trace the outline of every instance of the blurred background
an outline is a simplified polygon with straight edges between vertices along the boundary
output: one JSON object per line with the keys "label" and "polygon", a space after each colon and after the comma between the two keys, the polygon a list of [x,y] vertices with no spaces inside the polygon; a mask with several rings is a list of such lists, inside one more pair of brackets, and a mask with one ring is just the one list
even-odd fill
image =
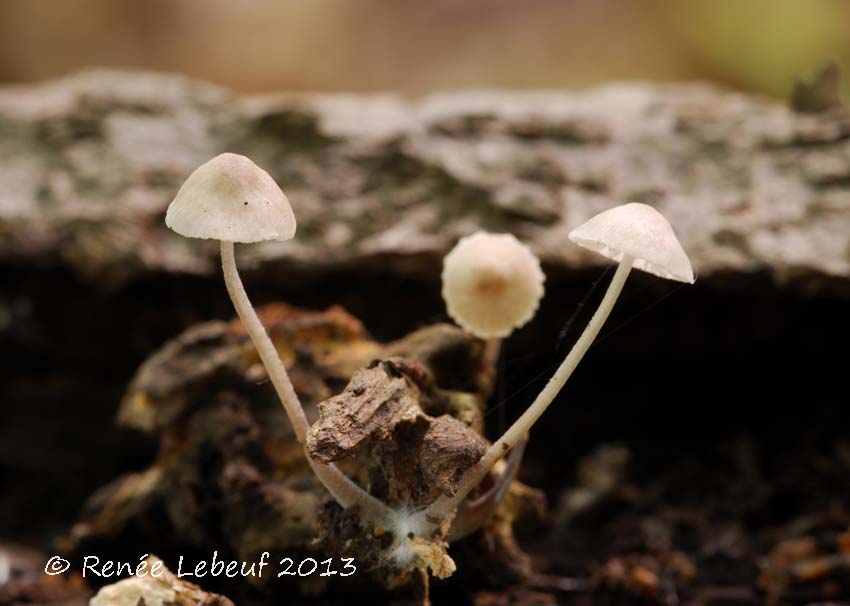
{"label": "blurred background", "polygon": [[[570,385],[571,406],[554,407],[529,446],[521,479],[545,490],[554,513],[545,532],[533,527],[521,540],[537,554],[557,554],[559,570],[583,571],[617,553],[644,555],[660,535],[697,562],[700,584],[746,588],[754,597],[757,575],[774,546],[815,533],[841,581],[826,578],[829,599],[850,596],[850,452],[844,359],[831,351],[850,339],[848,274],[828,275],[814,253],[800,266],[793,250],[841,250],[826,262],[845,268],[848,248],[823,244],[850,232],[841,228],[850,207],[850,114],[839,110],[822,116],[780,111],[780,136],[769,144],[718,141],[716,127],[743,115],[763,129],[759,102],[751,108],[665,107],[681,118],[676,135],[649,149],[668,170],[647,176],[646,184],[670,178],[670,187],[634,187],[649,202],[716,202],[698,188],[717,179],[730,222],[776,243],[767,267],[745,259],[731,272],[706,273],[694,287],[674,292],[638,276],[609,324],[617,339],[601,339]],[[187,116],[198,120],[199,141],[173,133],[172,100],[152,112],[100,103],[98,95],[39,103],[41,90],[31,98],[12,90],[6,122],[0,107],[0,185],[0,241],[21,224],[38,236],[43,224],[59,234],[54,249],[38,254],[0,246],[0,428],[0,538],[52,550],[93,492],[126,472],[146,470],[159,449],[155,439],[115,425],[115,413],[131,377],[150,354],[196,321],[233,317],[217,273],[191,273],[146,261],[147,247],[138,253],[137,234],[161,233],[165,205],[210,142],[261,158],[302,205],[345,204],[354,194],[394,200],[386,215],[440,196],[458,207],[502,211],[500,195],[540,194],[541,209],[608,205],[618,190],[620,145],[638,167],[645,148],[584,133],[524,126],[507,136],[471,119],[470,133],[434,130],[424,138],[428,153],[450,138],[462,155],[501,138],[544,169],[523,168],[488,187],[449,173],[407,141],[357,150],[358,141],[330,144],[305,115],[281,106],[217,132],[211,107],[193,100]],[[208,81],[244,94],[280,91],[354,92],[393,91],[409,96],[467,88],[576,89],[620,80],[703,81],[780,100],[831,61],[840,69],[839,93],[850,100],[850,0],[1,0],[0,5],[0,86],[45,80],[96,67],[166,71]],[[395,339],[416,327],[446,318],[435,264],[427,278],[340,267],[305,284],[269,262],[245,277],[254,302],[285,301],[311,309],[341,303],[379,340]],[[488,418],[493,436],[528,405],[540,379],[559,361],[557,333],[599,275],[596,268],[574,271],[547,272],[547,294],[538,319],[507,346],[496,395],[507,404]],[[129,281],[105,286],[75,270],[77,250],[99,256],[101,235],[118,243],[103,254],[114,264],[127,261]],[[610,472],[615,489],[582,514],[564,513],[573,487],[583,488]],[[708,246],[734,259],[750,251],[722,223],[705,225]],[[349,165],[387,175],[383,180],[349,180]],[[390,290],[399,315],[375,304],[373,293]],[[561,218],[516,215],[530,230]],[[110,221],[104,230],[80,209],[94,208]],[[800,605],[824,596],[807,592]],[[839,542],[846,553],[830,560]]]}
{"label": "blurred background", "polygon": [[[850,67],[850,4],[844,0],[551,0],[309,0],[147,0],[143,2],[104,0],[4,0],[0,5],[0,82],[24,82],[59,76],[88,66],[130,67],[178,72],[246,92],[281,90],[342,91],[393,90],[412,95],[462,87],[553,88],[586,86],[615,79],[647,79],[667,81],[706,79],[745,90],[785,97],[796,77],[809,74],[826,60],[835,60],[844,74]],[[850,93],[845,80],[843,95]]]}

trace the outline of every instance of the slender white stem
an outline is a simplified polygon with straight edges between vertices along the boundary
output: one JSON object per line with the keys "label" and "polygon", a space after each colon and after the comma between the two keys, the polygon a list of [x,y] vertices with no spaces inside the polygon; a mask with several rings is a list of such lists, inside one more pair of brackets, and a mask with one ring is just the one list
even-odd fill
{"label": "slender white stem", "polygon": [[620,263],[602,301],[583,332],[563,362],[532,404],[497,441],[493,444],[479,461],[464,474],[453,497],[441,497],[428,508],[427,517],[433,519],[442,519],[455,510],[467,495],[483,478],[490,470],[533,425],[555,398],[593,342],[610,313],[630,272],[634,259],[626,254]]}
{"label": "slender white stem", "polygon": [[304,446],[309,423],[275,347],[251,304],[243,285],[236,266],[233,242],[221,241],[222,265],[226,287],[238,315],[256,348],[261,360],[291,422],[298,442]]}
{"label": "slender white stem", "polygon": [[233,242],[221,241],[222,265],[226,287],[238,315],[256,348],[295,432],[298,441],[304,449],[309,464],[321,482],[340,505],[347,508],[359,504],[366,517],[385,517],[390,509],[366,492],[341,472],[333,465],[327,465],[313,460],[306,451],[306,435],[309,425],[303,409],[278,353],[250,302],[237,270]]}

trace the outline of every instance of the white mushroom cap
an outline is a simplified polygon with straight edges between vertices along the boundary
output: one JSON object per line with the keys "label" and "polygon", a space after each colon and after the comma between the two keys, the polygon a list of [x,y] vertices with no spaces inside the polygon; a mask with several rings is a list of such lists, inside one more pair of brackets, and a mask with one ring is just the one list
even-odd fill
{"label": "white mushroom cap", "polygon": [[195,170],[187,179],[168,208],[166,216],[166,225],[186,237],[248,243],[270,240],[289,240],[295,235],[296,223],[293,211],[287,198],[269,174],[244,156],[228,153],[224,153],[210,160]]}
{"label": "white mushroom cap", "polygon": [[449,315],[466,330],[481,338],[505,337],[531,319],[535,313],[544,291],[544,276],[537,258],[529,249],[512,235],[478,232],[461,239],[445,258],[442,276],[442,293]]}
{"label": "white mushroom cap", "polygon": [[665,278],[688,283],[694,283],[694,276],[690,262],[668,221],[653,207],[639,203],[630,203],[602,212],[573,230],[568,237],[577,244],[616,261],[621,261],[625,254],[635,258],[633,266],[638,269]]}

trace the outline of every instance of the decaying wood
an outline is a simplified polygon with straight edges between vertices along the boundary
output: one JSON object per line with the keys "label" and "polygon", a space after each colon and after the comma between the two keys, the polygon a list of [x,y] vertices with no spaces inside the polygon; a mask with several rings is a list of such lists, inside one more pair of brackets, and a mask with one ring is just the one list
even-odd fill
{"label": "decaying wood", "polygon": [[[353,456],[375,443],[390,439],[399,425],[415,425],[425,417],[419,401],[427,396],[416,379],[408,370],[412,365],[406,365],[400,360],[390,359],[386,361],[375,361],[365,368],[356,372],[343,393],[322,402],[319,406],[319,419],[309,430],[307,445],[311,456],[320,461],[328,463]],[[419,367],[420,374],[426,372],[424,368]]]}
{"label": "decaying wood", "polygon": [[[357,583],[370,589],[393,587],[409,579],[387,575],[380,529],[360,528],[357,513],[339,510],[313,476],[252,346],[238,321],[202,323],[173,339],[141,366],[124,397],[118,418],[121,423],[156,436],[160,446],[156,461],[146,470],[121,477],[91,497],[82,516],[62,543],[62,551],[77,555],[93,548],[113,550],[154,543],[166,563],[187,549],[218,550],[242,561],[256,561],[264,550],[297,558],[298,554],[356,554],[364,575]],[[358,321],[338,307],[317,313],[274,303],[257,310],[288,369],[311,421],[319,414],[310,444],[318,459],[339,461],[347,473],[390,504],[423,504],[451,491],[458,474],[479,459],[487,443],[470,424],[480,426],[483,406],[492,388],[492,361],[483,342],[450,325],[428,327],[387,345],[371,340]],[[501,534],[510,540],[513,527],[494,520]],[[458,363],[428,366],[427,361],[448,359]],[[326,580],[317,578],[310,591],[321,591]],[[369,577],[369,566],[383,567],[381,574]],[[528,493],[519,502],[539,500],[537,493]],[[267,579],[246,579],[246,583],[267,584]],[[347,542],[352,536],[363,545]]]}
{"label": "decaying wood", "polygon": [[435,487],[445,495],[454,495],[462,474],[481,458],[489,445],[479,434],[452,417],[445,415],[434,419],[423,437],[420,466],[426,483]]}
{"label": "decaying wood", "polygon": [[455,541],[465,537],[479,529],[492,518],[513,485],[521,464],[528,438],[526,437],[518,441],[506,458],[494,465],[494,471],[497,475],[491,486],[487,487],[482,493],[466,499],[459,505],[457,514],[454,519],[447,538],[449,542]]}
{"label": "decaying wood", "polygon": [[[178,604],[182,606],[234,606],[232,601],[223,596],[206,592],[196,585],[183,580],[166,568],[160,562],[157,577],[150,574],[122,580],[104,587],[91,599],[89,606],[173,606]],[[155,556],[150,556],[146,561],[148,571],[159,561]]]}
{"label": "decaying wood", "polygon": [[440,494],[453,495],[461,474],[482,456],[488,444],[480,434],[455,417],[445,414],[435,417],[428,413],[435,409],[444,410],[453,408],[447,401],[453,396],[438,389],[428,368],[421,364],[397,357],[376,361],[354,374],[350,383],[342,393],[319,404],[319,419],[309,430],[307,445],[311,456],[326,463],[354,456],[368,449],[375,464],[384,473],[380,483],[385,493],[380,495],[394,505],[422,506],[431,502]]}
{"label": "decaying wood", "polygon": [[[238,319],[229,323],[215,322],[199,324],[170,341],[143,363],[130,383],[119,410],[118,420],[121,425],[150,433],[171,425],[192,406],[203,402],[211,390],[222,389],[250,380],[261,382],[267,377],[256,352]],[[337,385],[346,382],[353,371],[380,351],[380,347],[368,337],[361,323],[337,306],[320,313],[303,311],[287,304],[265,306],[258,312],[274,343],[283,353],[285,364],[291,368],[292,380],[303,400],[311,406],[335,393]],[[317,376],[317,367],[323,369]]]}
{"label": "decaying wood", "polygon": [[766,594],[768,603],[772,605],[826,599],[836,596],[846,596],[850,591],[850,530],[839,516],[813,516],[788,529],[791,536],[777,543],[769,553],[757,584]]}
{"label": "decaying wood", "polygon": [[797,113],[779,103],[700,85],[615,84],[581,92],[489,92],[437,94],[414,102],[392,96],[282,95],[241,98],[209,85],[171,76],[114,72],[88,72],[54,82],[0,89],[0,180],[4,193],[0,211],[0,261],[68,266],[83,275],[122,283],[155,272],[214,273],[218,248],[207,243],[191,243],[165,229],[164,209],[190,170],[223,150],[249,154],[287,190],[300,224],[295,241],[257,246],[245,255],[274,283],[291,283],[296,277],[340,269],[434,276],[444,254],[457,238],[479,228],[514,233],[529,243],[550,268],[600,263],[599,258],[567,243],[567,231],[603,208],[629,201],[650,202],[671,219],[700,276],[765,269],[778,279],[820,275],[847,279],[850,275],[850,113],[821,100],[800,107],[817,113]]}

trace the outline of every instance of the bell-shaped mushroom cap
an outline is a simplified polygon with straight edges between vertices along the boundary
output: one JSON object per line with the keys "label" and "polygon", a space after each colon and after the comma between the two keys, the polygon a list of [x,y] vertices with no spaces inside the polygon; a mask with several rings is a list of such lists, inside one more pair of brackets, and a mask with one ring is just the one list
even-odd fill
{"label": "bell-shaped mushroom cap", "polygon": [[544,291],[544,275],[535,255],[512,235],[478,232],[460,240],[445,258],[442,276],[442,293],[449,314],[458,324],[471,333],[481,338],[505,337],[533,317]]}
{"label": "bell-shaped mushroom cap", "polygon": [[295,235],[296,221],[288,199],[269,174],[244,156],[228,153],[224,153],[210,160],[195,170],[187,179],[168,208],[166,216],[166,225],[186,237],[249,243],[270,240],[289,240]]}
{"label": "bell-shaped mushroom cap", "polygon": [[621,261],[626,254],[634,258],[634,268],[668,279],[690,283],[695,282],[690,262],[668,221],[656,210],[650,206],[639,203],[630,203],[602,212],[573,230],[568,237],[575,243],[616,261]]}

